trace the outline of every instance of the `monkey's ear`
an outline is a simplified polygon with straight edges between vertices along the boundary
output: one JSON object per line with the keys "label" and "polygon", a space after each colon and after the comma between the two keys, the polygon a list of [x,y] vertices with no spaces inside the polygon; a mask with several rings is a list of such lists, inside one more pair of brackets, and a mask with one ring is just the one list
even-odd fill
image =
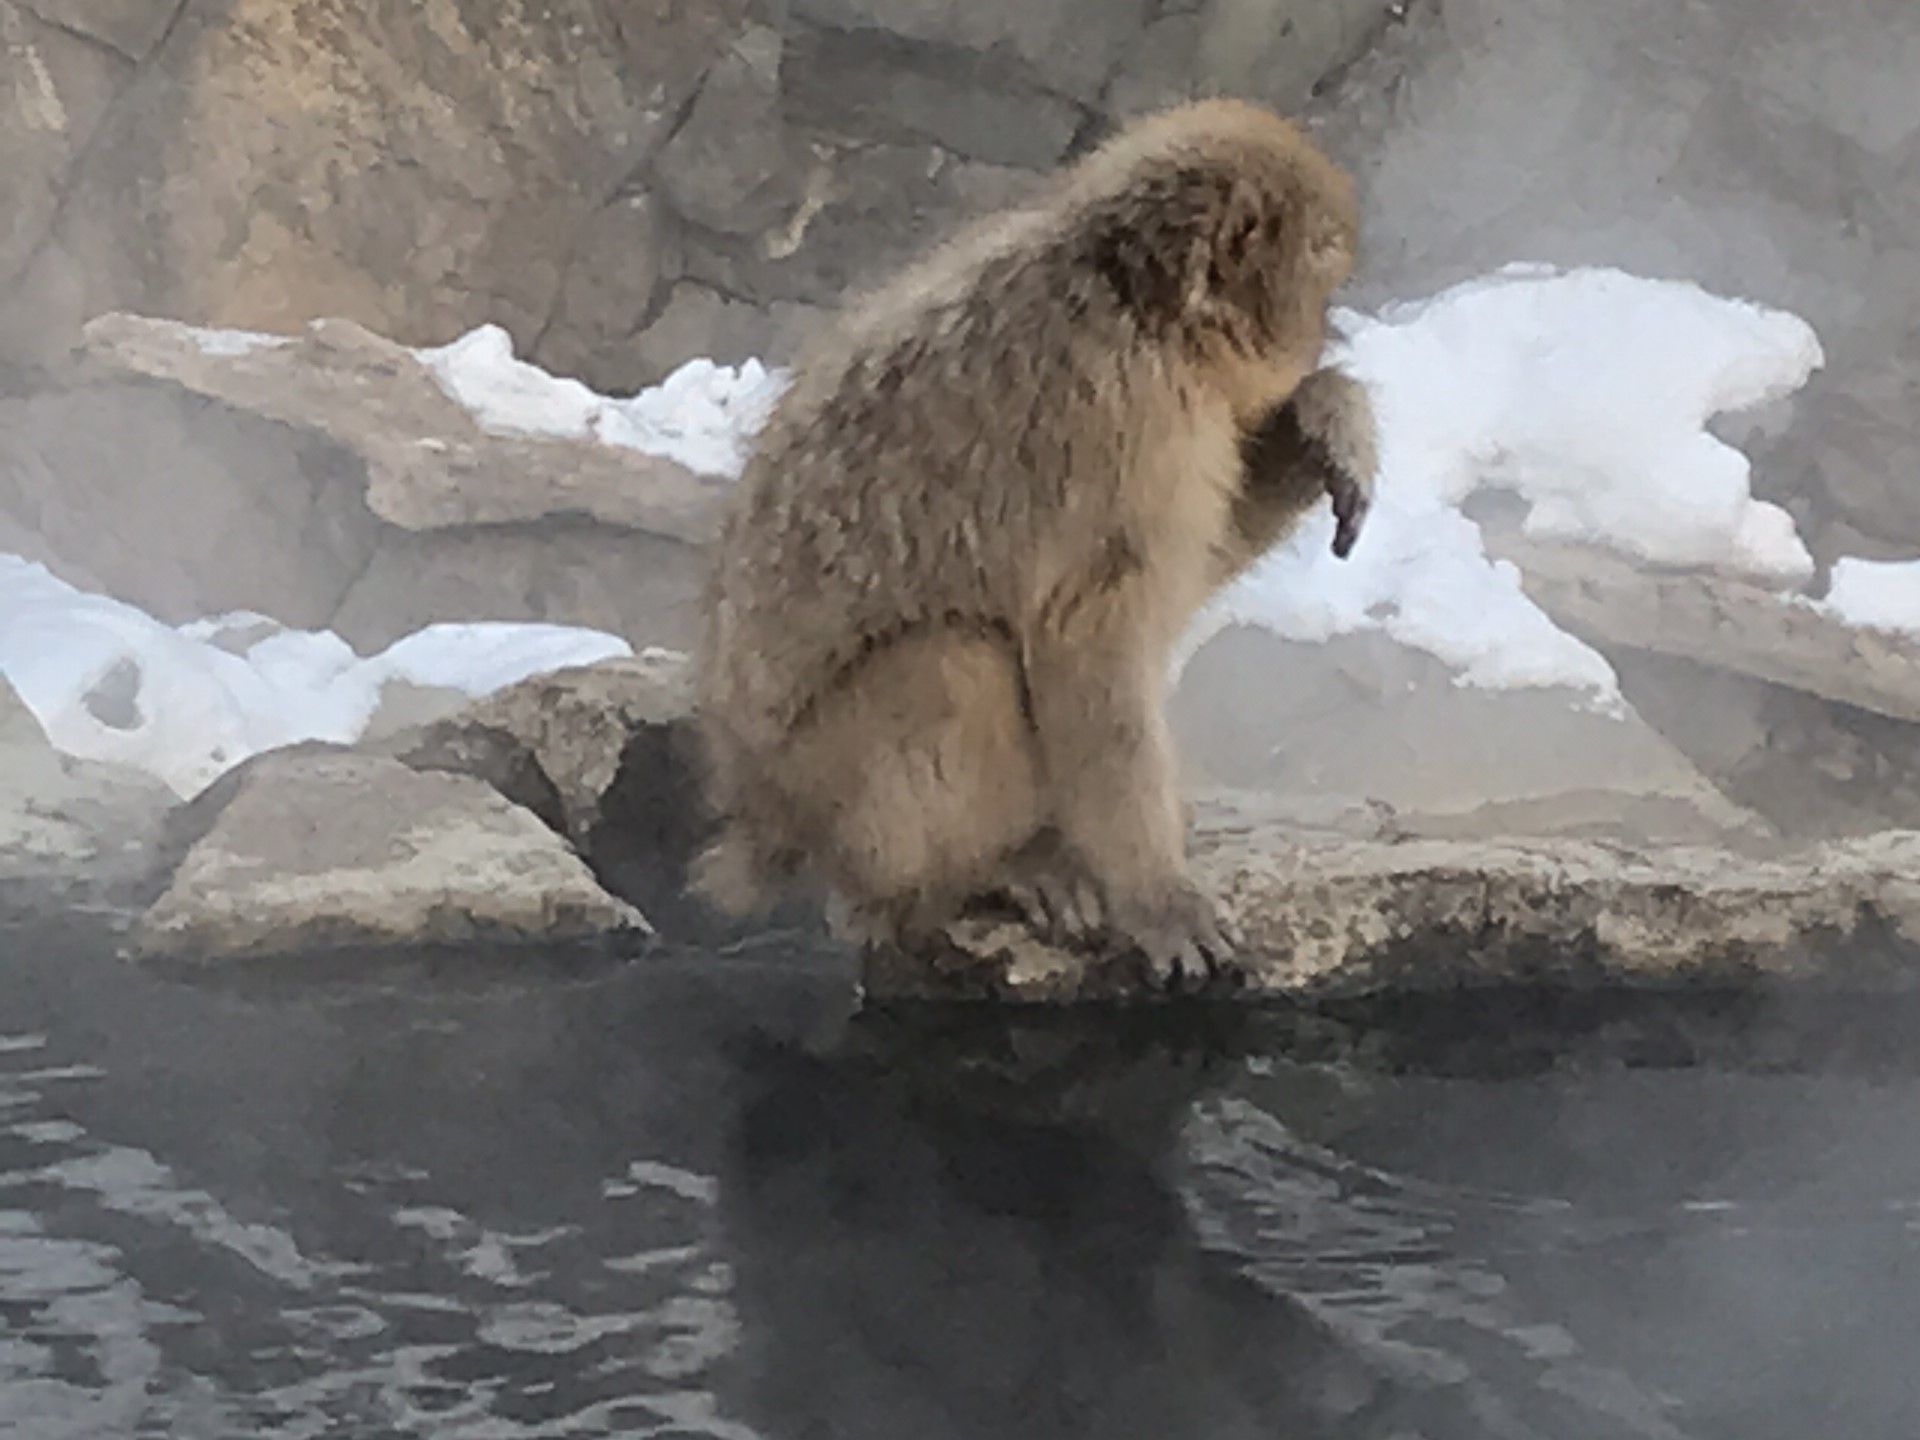
{"label": "monkey's ear", "polygon": [[1279,219],[1250,187],[1235,185],[1228,191],[1218,215],[1210,245],[1210,281],[1215,292],[1228,296],[1240,294],[1250,281],[1258,281],[1255,272],[1273,261],[1280,234]]}
{"label": "monkey's ear", "polygon": [[1104,226],[1097,233],[1090,253],[1095,269],[1109,282],[1122,304],[1151,329],[1174,322],[1191,303],[1193,284],[1191,273],[1197,267],[1204,275],[1205,265],[1182,264],[1186,238],[1160,232],[1131,219]]}

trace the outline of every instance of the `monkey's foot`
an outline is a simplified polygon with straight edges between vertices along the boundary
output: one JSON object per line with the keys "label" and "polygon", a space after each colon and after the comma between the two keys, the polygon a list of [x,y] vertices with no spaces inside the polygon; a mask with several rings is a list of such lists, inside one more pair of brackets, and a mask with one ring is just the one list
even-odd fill
{"label": "monkey's foot", "polygon": [[1039,938],[1050,944],[1068,946],[1088,944],[1104,927],[1104,911],[1099,890],[1088,873],[1056,843],[1039,844],[1009,861],[1007,873],[1002,877],[995,892],[1019,913],[1024,924]]}
{"label": "monkey's foot", "polygon": [[1116,908],[1111,928],[1141,953],[1155,984],[1170,988],[1203,984],[1233,955],[1237,937],[1209,898],[1190,884],[1184,884],[1152,902],[1136,902]]}

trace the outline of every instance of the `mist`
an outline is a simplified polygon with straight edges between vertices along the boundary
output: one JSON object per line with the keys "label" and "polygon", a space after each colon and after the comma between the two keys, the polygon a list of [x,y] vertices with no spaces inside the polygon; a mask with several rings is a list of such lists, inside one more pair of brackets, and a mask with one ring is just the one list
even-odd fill
{"label": "mist", "polygon": [[[714,0],[714,4],[0,0],[0,1335],[0,1433],[889,1436],[1323,1436],[1330,1440],[1795,1440],[1823,1422],[1853,1440],[1910,1437],[1920,1075],[1911,1061],[1920,814],[1920,10],[1907,0]],[[1221,92],[1291,112],[1356,179],[1365,232],[1324,359],[1367,385],[1382,440],[1373,511],[1352,557],[1333,556],[1327,506],[1199,614],[1176,653],[1167,705],[1193,818],[1189,858],[1248,952],[1198,998],[1152,995],[1135,975],[970,914],[933,954],[862,955],[834,942],[809,896],[745,927],[719,924],[683,887],[702,830],[687,671],[717,517],[798,354],[848,297],[1149,109]]]}

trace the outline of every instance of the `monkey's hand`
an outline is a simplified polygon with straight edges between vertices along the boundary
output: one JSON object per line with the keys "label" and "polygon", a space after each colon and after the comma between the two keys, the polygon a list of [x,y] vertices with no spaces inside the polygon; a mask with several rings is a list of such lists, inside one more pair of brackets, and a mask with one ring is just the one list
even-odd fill
{"label": "monkey's hand", "polygon": [[1109,922],[1113,931],[1140,951],[1155,983],[1172,988],[1205,982],[1234,952],[1234,937],[1209,897],[1185,880],[1152,899],[1108,900]]}
{"label": "monkey's hand", "polygon": [[1365,386],[1342,371],[1327,367],[1308,376],[1295,391],[1291,401],[1306,459],[1319,469],[1336,518],[1336,532],[1332,547],[1335,556],[1346,559],[1356,542],[1372,500],[1377,468],[1377,428],[1370,398]]}
{"label": "monkey's hand", "polygon": [[1336,520],[1333,553],[1344,559],[1356,543],[1372,498],[1377,467],[1376,420],[1364,385],[1338,369],[1323,368],[1304,379],[1287,402],[1273,411],[1242,440],[1243,481],[1233,505],[1232,532],[1222,550],[1221,583],[1231,579],[1284,537],[1302,514],[1326,496],[1331,500]]}

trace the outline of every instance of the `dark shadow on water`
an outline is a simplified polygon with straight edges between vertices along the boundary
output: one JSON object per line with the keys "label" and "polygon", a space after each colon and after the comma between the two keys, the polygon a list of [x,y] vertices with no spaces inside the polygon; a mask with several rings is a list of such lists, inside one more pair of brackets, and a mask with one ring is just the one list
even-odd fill
{"label": "dark shadow on water", "polygon": [[1779,996],[1618,996],[1507,992],[1311,1009],[1186,1005],[1063,1015],[956,1006],[855,1013],[848,956],[786,943],[622,958],[587,951],[370,957],[162,973],[115,958],[103,936],[44,928],[0,932],[0,1435],[384,1436],[1063,1437],[1608,1440],[1615,1436],[1796,1440],[1837,1415],[1851,1440],[1919,1434],[1903,1349],[1920,1315],[1910,1220],[1920,1208],[1920,1086],[1911,1006],[1823,1006]]}

